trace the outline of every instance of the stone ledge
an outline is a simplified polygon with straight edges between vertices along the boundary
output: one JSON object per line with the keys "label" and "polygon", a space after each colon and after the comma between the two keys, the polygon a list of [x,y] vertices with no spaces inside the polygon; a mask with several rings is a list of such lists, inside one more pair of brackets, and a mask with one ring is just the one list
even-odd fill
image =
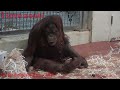
{"label": "stone ledge", "polygon": [[[26,47],[28,38],[28,33],[26,34],[12,35],[10,35],[2,36],[0,40],[0,50],[4,50],[10,52],[11,52],[11,50],[15,49],[13,48],[17,48],[24,49]],[[69,37],[71,45],[73,46],[74,45],[84,44],[89,42],[89,31],[85,31],[81,32],[77,31],[71,31],[69,32],[65,32]]]}

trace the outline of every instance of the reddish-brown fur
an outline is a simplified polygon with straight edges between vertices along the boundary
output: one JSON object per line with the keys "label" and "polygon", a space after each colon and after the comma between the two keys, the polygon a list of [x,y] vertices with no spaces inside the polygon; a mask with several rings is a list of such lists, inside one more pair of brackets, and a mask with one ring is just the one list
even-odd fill
{"label": "reddish-brown fur", "polygon": [[[63,30],[63,25],[61,17],[57,15],[51,15],[53,16],[48,16],[41,20],[33,26],[32,30],[30,32],[28,42],[27,48],[24,50],[23,55],[25,56],[26,60],[28,63],[28,67],[31,66],[35,67],[33,68],[36,69],[40,69],[54,73],[59,72],[68,73],[75,69],[75,68],[82,67],[87,67],[88,65],[86,60],[72,49],[69,43],[68,39],[64,33]],[[52,47],[49,46],[45,40],[47,38],[43,33],[47,31],[45,30],[52,30],[48,27],[51,23],[55,25],[56,25],[57,29],[60,32],[58,33],[60,34],[56,35],[57,39],[57,43]],[[72,58],[69,63],[65,63],[64,59],[68,57],[68,58]]]}

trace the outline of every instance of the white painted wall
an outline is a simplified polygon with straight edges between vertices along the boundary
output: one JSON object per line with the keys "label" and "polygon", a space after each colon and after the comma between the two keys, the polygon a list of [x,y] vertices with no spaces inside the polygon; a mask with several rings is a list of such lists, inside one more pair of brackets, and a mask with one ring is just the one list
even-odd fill
{"label": "white painted wall", "polygon": [[120,40],[120,11],[111,11],[111,15],[113,16],[113,22],[111,26],[111,32],[110,39],[113,38],[119,38]]}
{"label": "white painted wall", "polygon": [[68,32],[65,32],[65,34],[67,34],[69,38],[70,43],[72,46],[77,45],[89,43],[89,38],[90,32],[88,31],[78,32],[80,31],[72,31]]}
{"label": "white painted wall", "polygon": [[93,11],[93,15],[92,26],[92,42],[104,41],[108,41],[109,39],[111,27],[110,28],[111,24],[111,11]]}

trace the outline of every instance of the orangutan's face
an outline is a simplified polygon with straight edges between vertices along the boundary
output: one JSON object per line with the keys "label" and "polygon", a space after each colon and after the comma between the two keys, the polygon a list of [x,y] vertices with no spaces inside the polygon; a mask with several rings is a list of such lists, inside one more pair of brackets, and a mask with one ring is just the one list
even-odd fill
{"label": "orangutan's face", "polygon": [[51,46],[55,46],[59,37],[59,30],[57,28],[55,24],[52,24],[48,25],[48,27],[44,30],[45,32],[45,37],[47,41],[47,43]]}

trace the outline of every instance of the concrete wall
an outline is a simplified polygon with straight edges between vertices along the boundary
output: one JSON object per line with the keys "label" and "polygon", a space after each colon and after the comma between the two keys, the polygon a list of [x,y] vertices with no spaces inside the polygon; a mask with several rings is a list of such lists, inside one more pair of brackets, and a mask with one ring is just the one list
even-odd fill
{"label": "concrete wall", "polygon": [[[111,12],[109,11],[93,11],[92,29],[92,42],[104,41],[108,41],[109,39],[109,37],[111,28],[110,24],[111,26]],[[10,35],[4,38],[0,39],[0,50],[7,50],[8,52],[15,48],[22,48],[24,49],[26,45],[28,38],[28,34],[23,34],[21,35],[14,35],[10,36]],[[85,31],[81,32],[77,31],[71,31],[67,32],[64,32],[69,36],[70,42],[72,46],[82,44],[89,43],[90,33],[89,31]]]}
{"label": "concrete wall", "polygon": [[89,43],[89,36],[90,32],[88,31],[79,32],[77,31],[73,31],[69,32],[66,32],[66,33],[69,37],[69,38],[70,43],[72,46],[82,44]]}
{"label": "concrete wall", "polygon": [[109,11],[93,11],[93,15],[92,26],[92,42],[104,41],[108,41],[109,39],[109,38],[111,27],[110,28],[111,22],[111,12]]}
{"label": "concrete wall", "polygon": [[19,48],[24,49],[27,43],[28,35],[29,34],[23,34],[21,35],[10,35],[6,37],[0,39],[0,50],[4,50],[9,52],[15,48]]}
{"label": "concrete wall", "polygon": [[[6,37],[1,38],[0,41],[0,50],[5,50],[9,52],[15,48],[17,48],[24,49],[26,46],[28,38],[28,34],[22,34],[18,35],[10,35]],[[82,44],[89,43],[89,31],[80,32],[78,31],[71,31],[67,32],[64,32],[69,36],[70,42],[72,46]]]}
{"label": "concrete wall", "polygon": [[112,19],[113,17],[111,27],[111,32],[110,30],[111,33],[109,38],[111,39],[114,38],[118,38],[116,39],[120,40],[120,11],[110,11],[111,13]]}

